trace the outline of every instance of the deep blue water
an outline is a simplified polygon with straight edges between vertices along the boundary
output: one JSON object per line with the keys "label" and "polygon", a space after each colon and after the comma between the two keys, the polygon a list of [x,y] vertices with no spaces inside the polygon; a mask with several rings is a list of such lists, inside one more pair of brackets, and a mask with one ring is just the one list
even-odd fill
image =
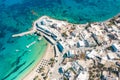
{"label": "deep blue water", "polygon": [[[28,69],[27,65],[28,67],[28,65],[36,62],[36,58],[41,55],[39,52],[45,50],[41,47],[44,46],[46,46],[46,44],[43,40],[39,42],[38,42],[29,49],[25,49],[27,48],[25,46],[35,40],[37,40],[37,36],[26,36],[19,38],[12,38],[11,35],[17,33],[29,30],[32,26],[32,22],[41,16],[46,15],[56,19],[65,20],[74,23],[82,23],[99,21],[103,21],[108,19],[116,15],[120,12],[120,0],[0,0],[0,80],[19,80],[17,77],[24,72],[24,70]],[[17,53],[16,50],[19,50]],[[32,66],[29,66],[30,67],[32,68]],[[31,51],[31,52],[28,51],[32,50]],[[35,48],[38,47],[37,49]]]}

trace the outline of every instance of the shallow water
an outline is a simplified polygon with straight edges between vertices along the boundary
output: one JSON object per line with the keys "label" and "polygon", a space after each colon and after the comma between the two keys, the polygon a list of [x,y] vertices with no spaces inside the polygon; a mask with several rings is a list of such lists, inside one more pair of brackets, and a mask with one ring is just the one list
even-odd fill
{"label": "shallow water", "polygon": [[[82,23],[99,21],[103,21],[108,19],[114,16],[120,12],[120,0],[74,0],[0,0],[0,80],[20,80],[18,79],[19,75],[20,75],[24,73],[29,72],[29,69],[32,69],[34,64],[36,64],[42,53],[44,53],[46,47],[46,43],[45,40],[38,41],[37,42],[38,37],[34,35],[30,36],[31,35],[22,37],[14,38],[11,37],[12,34],[18,33],[29,30],[32,26],[33,21],[40,17],[41,16],[46,15],[56,19],[65,20],[74,23]],[[36,43],[29,48],[26,48],[26,44],[27,45],[34,41],[37,41]]]}

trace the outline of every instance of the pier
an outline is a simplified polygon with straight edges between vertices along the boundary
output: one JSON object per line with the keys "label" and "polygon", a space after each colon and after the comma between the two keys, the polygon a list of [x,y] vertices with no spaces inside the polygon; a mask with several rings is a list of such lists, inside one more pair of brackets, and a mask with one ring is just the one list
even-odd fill
{"label": "pier", "polygon": [[32,30],[30,31],[24,32],[17,34],[12,35],[12,37],[20,37],[25,35],[32,34],[36,31]]}
{"label": "pier", "polygon": [[36,32],[36,27],[33,23],[33,27],[32,30],[24,32],[17,34],[12,35],[12,37],[20,37],[25,35],[32,34]]}

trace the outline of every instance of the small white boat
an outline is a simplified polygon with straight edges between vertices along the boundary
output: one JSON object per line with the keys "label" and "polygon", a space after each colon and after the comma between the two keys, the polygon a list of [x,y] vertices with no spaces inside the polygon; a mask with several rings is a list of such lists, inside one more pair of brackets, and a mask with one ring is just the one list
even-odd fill
{"label": "small white boat", "polygon": [[21,51],[17,49],[14,51],[18,52]]}
{"label": "small white boat", "polygon": [[40,41],[42,38],[43,37],[39,37],[38,40]]}
{"label": "small white boat", "polygon": [[35,41],[33,41],[33,42],[27,45],[26,48],[28,48],[37,42]]}
{"label": "small white boat", "polygon": [[31,52],[31,50],[27,50],[30,52]]}

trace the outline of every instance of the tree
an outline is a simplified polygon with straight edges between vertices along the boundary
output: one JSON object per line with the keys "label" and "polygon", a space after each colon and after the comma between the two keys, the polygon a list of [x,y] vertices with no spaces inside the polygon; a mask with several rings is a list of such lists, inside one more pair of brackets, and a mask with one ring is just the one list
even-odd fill
{"label": "tree", "polygon": [[38,80],[42,80],[38,78],[40,77],[36,76],[35,76],[33,80]]}
{"label": "tree", "polygon": [[81,53],[80,56],[81,59],[85,59],[86,58],[86,54],[85,53]]}
{"label": "tree", "polygon": [[43,79],[45,80],[49,77],[47,76],[43,77]]}
{"label": "tree", "polygon": [[43,72],[44,71],[44,67],[40,67],[42,68],[39,68],[39,72]]}
{"label": "tree", "polygon": [[50,64],[52,68],[55,61],[55,59],[53,58],[51,58],[49,64],[49,66]]}
{"label": "tree", "polygon": [[65,31],[64,33],[63,31],[62,35],[63,37],[67,37],[68,36]]}

